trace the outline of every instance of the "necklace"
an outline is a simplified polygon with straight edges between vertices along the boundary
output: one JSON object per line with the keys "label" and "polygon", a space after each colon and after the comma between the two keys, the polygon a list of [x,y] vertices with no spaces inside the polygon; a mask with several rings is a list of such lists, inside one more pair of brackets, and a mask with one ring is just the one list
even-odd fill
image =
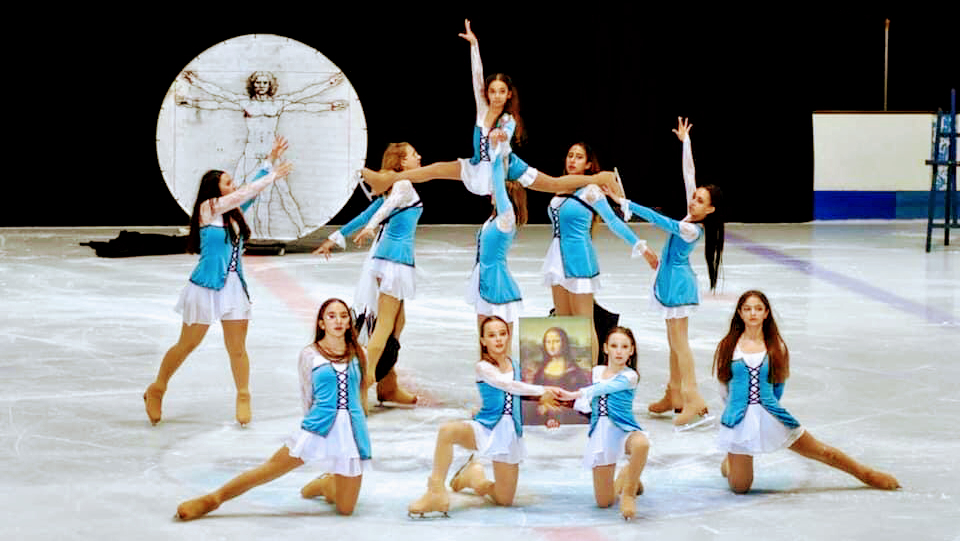
{"label": "necklace", "polygon": [[340,353],[335,353],[329,350],[329,349],[319,342],[315,343],[317,348],[320,353],[331,362],[343,362],[347,359],[348,355],[348,348],[344,347],[344,350]]}

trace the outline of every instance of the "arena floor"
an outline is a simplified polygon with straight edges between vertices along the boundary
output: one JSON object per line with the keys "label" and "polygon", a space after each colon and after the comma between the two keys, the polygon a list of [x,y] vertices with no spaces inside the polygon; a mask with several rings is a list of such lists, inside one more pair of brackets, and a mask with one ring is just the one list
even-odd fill
{"label": "arena floor", "polygon": [[[104,259],[79,242],[114,238],[121,228],[53,229],[0,229],[0,539],[298,539],[334,535],[347,539],[569,540],[666,539],[959,539],[960,521],[960,437],[949,422],[960,407],[960,240],[943,247],[942,230],[931,254],[923,251],[925,224],[915,221],[793,224],[728,224],[722,286],[716,295],[705,294],[689,330],[702,391],[714,413],[723,407],[709,369],[713,350],[728,325],[737,296],[748,288],[768,294],[793,361],[783,404],[814,436],[898,477],[903,489],[891,492],[870,489],[852,477],[785,450],[758,458],[753,492],[734,496],[720,474],[714,426],[676,433],[669,418],[649,418],[645,404],[660,397],[668,375],[665,324],[647,310],[652,272],[604,227],[596,233],[604,289],[596,297],[634,331],[638,342],[640,382],[634,409],[652,444],[636,521],[625,523],[615,507],[601,510],[594,505],[590,472],[579,466],[587,435],[583,426],[529,427],[515,508],[497,508],[472,495],[453,495],[450,518],[411,519],[405,506],[423,493],[439,423],[464,418],[479,404],[472,371],[476,356],[475,314],[461,299],[475,253],[475,226],[421,226],[417,237],[418,297],[406,303],[407,322],[398,369],[402,383],[425,397],[418,407],[375,408],[369,419],[374,456],[353,517],[338,517],[327,503],[301,499],[298,488],[320,473],[309,465],[228,503],[204,519],[183,524],[172,517],[179,502],[202,494],[268,457],[300,420],[296,354],[310,341],[318,304],[332,295],[350,300],[364,250],[339,251],[329,262],[309,254],[331,228],[291,245],[286,256],[246,256],[244,263],[255,307],[247,343],[252,365],[253,422],[243,430],[233,420],[234,390],[220,329],[215,327],[170,383],[159,425],[148,423],[140,397],[181,327],[173,306],[195,262],[195,256],[181,255]],[[539,268],[551,234],[548,226],[528,226],[518,234],[509,263],[525,295],[525,314],[542,317],[552,307],[548,289],[540,284]],[[647,224],[632,225],[658,251],[665,236]],[[705,290],[705,267],[699,250],[694,262]],[[126,228],[172,234],[177,228]],[[458,450],[454,466],[468,455]]]}

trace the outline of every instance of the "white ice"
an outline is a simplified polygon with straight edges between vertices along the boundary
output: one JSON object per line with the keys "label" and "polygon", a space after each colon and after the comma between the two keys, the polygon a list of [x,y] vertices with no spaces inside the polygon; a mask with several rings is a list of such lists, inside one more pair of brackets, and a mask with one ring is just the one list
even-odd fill
{"label": "white ice", "polygon": [[[528,459],[522,464],[515,508],[498,508],[467,494],[453,496],[449,519],[410,519],[405,506],[424,492],[438,424],[467,417],[478,404],[472,366],[476,358],[475,316],[461,298],[474,258],[475,226],[422,226],[417,238],[418,293],[407,305],[399,367],[402,384],[426,397],[426,404],[412,408],[376,408],[369,419],[375,470],[366,473],[354,517],[338,517],[327,503],[301,499],[298,488],[320,472],[308,466],[226,503],[206,518],[184,524],[172,519],[177,503],[212,490],[236,474],[265,460],[300,420],[296,355],[310,339],[319,302],[333,295],[350,300],[364,250],[337,252],[329,262],[304,252],[244,259],[255,310],[247,342],[252,367],[253,423],[243,430],[233,420],[234,389],[220,331],[216,326],[171,381],[157,427],[147,422],[141,396],[179,332],[181,320],[171,309],[196,260],[190,254],[103,260],[78,242],[114,238],[120,229],[0,229],[0,539],[289,539],[336,536],[346,539],[525,539],[530,540],[673,539],[958,539],[960,522],[960,438],[952,427],[960,407],[960,239],[944,247],[941,230],[930,254],[923,253],[924,222],[889,222],[728,225],[722,288],[717,295],[705,294],[689,330],[701,387],[714,413],[722,406],[710,370],[713,349],[727,327],[738,294],[752,287],[768,293],[791,354],[791,376],[782,403],[811,433],[873,467],[893,473],[904,487],[894,492],[875,491],[843,473],[784,450],[757,458],[753,492],[734,496],[720,475],[713,427],[676,434],[669,418],[649,418],[645,405],[662,395],[668,368],[665,325],[647,310],[651,271],[606,229],[596,229],[603,287],[597,299],[636,332],[641,378],[634,410],[653,444],[636,521],[624,523],[616,508],[595,507],[590,473],[579,466],[586,437],[584,427],[527,428]],[[540,225],[521,229],[509,263],[523,291],[527,316],[545,316],[552,303],[538,273],[550,230]],[[644,223],[633,228],[658,250],[665,237]],[[694,262],[705,290],[705,268],[699,251]],[[317,244],[331,229],[325,228],[305,242]],[[174,234],[176,228],[139,230]],[[458,450],[454,467],[468,455]]]}

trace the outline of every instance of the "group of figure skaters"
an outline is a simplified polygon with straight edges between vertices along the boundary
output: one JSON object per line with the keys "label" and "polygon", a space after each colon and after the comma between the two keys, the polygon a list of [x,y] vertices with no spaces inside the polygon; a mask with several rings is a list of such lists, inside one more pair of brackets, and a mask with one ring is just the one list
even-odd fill
{"label": "group of figure skaters", "polygon": [[[426,493],[408,505],[411,516],[450,510],[446,484],[455,445],[476,452],[448,483],[453,491],[469,489],[499,505],[511,505],[516,491],[519,465],[525,455],[521,398],[532,398],[549,411],[570,400],[576,410],[590,415],[584,466],[592,470],[596,505],[609,508],[619,496],[622,517],[634,518],[650,442],[632,412],[638,382],[636,341],[630,329],[618,325],[599,337],[593,328],[591,380],[573,388],[524,382],[519,363],[510,357],[514,329],[522,311],[521,293],[507,266],[507,254],[519,227],[527,221],[525,188],[555,193],[548,210],[554,233],[543,266],[544,285],[551,288],[556,315],[593,317],[595,293],[599,290],[599,270],[590,230],[598,217],[655,271],[650,303],[665,319],[669,351],[669,377],[663,398],[647,406],[652,414],[675,412],[674,425],[689,426],[709,413],[699,391],[688,336],[688,319],[700,301],[697,280],[688,257],[703,237],[711,290],[716,286],[724,240],[722,191],[714,185],[696,186],[689,122],[681,118],[674,132],[681,142],[688,215],[677,221],[627,199],[617,172],[602,172],[590,145],[577,142],[567,152],[564,177],[551,177],[527,165],[510,147],[524,133],[511,78],[499,73],[484,79],[477,40],[467,20],[461,37],[470,43],[473,85],[477,108],[473,157],[423,166],[415,149],[405,142],[388,146],[379,171],[363,169],[363,179],[377,195],[366,210],[328,238],[314,253],[329,257],[334,246],[345,247],[348,236],[358,243],[373,239],[351,306],[336,297],[324,301],[317,315],[314,341],[303,349],[298,360],[304,420],[272,457],[211,493],[179,504],[177,514],[184,521],[206,515],[228,500],[309,462],[319,464],[326,473],[302,488],[303,497],[323,497],[342,514],[352,514],[372,454],[366,419],[368,389],[376,384],[377,400],[415,405],[419,397],[400,387],[394,367],[405,322],[404,301],[415,296],[414,246],[417,223],[424,208],[412,183],[442,178],[460,180],[470,192],[492,198],[493,212],[477,233],[476,262],[469,281],[467,299],[476,309],[481,355],[474,368],[482,406],[472,420],[448,422],[440,426]],[[241,212],[261,191],[290,172],[292,166],[282,158],[288,142],[279,137],[253,182],[237,187],[228,172],[210,171],[203,176],[191,220],[190,251],[201,258],[176,306],[184,320],[178,341],[164,356],[156,378],[143,395],[148,420],[157,424],[169,380],[214,322],[220,321],[237,389],[236,419],[242,426],[250,422],[249,364],[244,344],[251,310],[240,257],[250,232]],[[769,301],[761,291],[748,291],[739,297],[728,332],[714,353],[713,370],[725,393],[716,443],[727,454],[720,467],[734,493],[748,492],[753,480],[753,456],[785,448],[847,472],[874,488],[898,489],[895,477],[864,465],[814,438],[779,403],[789,371],[789,352],[773,318]],[[669,233],[659,258],[625,222],[634,214]],[[488,479],[476,455],[493,461],[493,480]],[[626,456],[626,464],[617,473],[616,466]]]}

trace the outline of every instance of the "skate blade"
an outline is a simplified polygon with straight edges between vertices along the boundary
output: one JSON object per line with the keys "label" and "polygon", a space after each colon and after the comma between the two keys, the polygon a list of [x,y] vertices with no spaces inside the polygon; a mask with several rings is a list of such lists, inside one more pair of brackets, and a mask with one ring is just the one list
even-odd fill
{"label": "skate blade", "polygon": [[412,519],[421,520],[448,519],[450,517],[446,511],[432,511],[427,513],[412,513],[408,512],[408,517]]}
{"label": "skate blade", "polygon": [[714,419],[715,421],[716,415],[708,414],[704,416],[698,416],[696,420],[687,424],[674,427],[675,432],[683,432],[702,427],[712,426]]}

